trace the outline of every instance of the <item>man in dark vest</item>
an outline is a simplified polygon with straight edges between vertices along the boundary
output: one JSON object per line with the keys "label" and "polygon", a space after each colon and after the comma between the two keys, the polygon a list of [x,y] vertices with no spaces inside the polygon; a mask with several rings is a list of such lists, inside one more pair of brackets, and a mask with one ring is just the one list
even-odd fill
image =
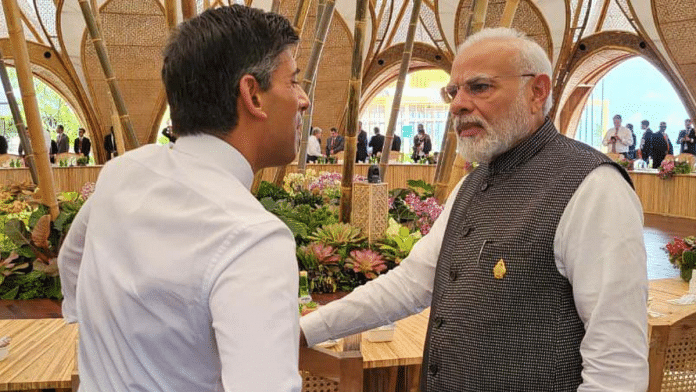
{"label": "man in dark vest", "polygon": [[429,234],[423,237],[396,269],[301,319],[301,344],[313,344],[386,324],[431,307],[423,359],[420,391],[427,392],[540,391],[646,391],[648,376],[646,251],[643,238],[641,205],[624,170],[595,149],[561,135],[547,116],[551,107],[551,64],[544,49],[513,29],[484,29],[462,44],[452,64],[450,84],[443,89],[458,137],[458,152],[465,160],[479,162],[479,166],[458,184]]}

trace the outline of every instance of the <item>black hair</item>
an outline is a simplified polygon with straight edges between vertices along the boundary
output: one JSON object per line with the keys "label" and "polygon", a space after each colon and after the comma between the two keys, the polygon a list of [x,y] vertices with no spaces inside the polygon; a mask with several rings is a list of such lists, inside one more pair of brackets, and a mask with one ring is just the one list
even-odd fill
{"label": "black hair", "polygon": [[278,56],[290,47],[297,44],[299,38],[288,20],[281,15],[239,5],[231,5],[207,10],[200,15],[183,23],[173,32],[165,49],[162,76],[170,108],[173,132],[179,136],[203,133],[221,136],[228,134],[238,124],[237,101],[239,94],[239,82],[244,75],[249,74],[255,77],[263,92],[271,88],[271,75],[276,68]]}

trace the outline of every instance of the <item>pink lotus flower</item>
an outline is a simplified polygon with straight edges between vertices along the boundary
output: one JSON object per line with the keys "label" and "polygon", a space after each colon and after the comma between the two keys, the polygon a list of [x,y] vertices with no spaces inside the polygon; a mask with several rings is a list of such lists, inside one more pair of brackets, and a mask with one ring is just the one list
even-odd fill
{"label": "pink lotus flower", "polygon": [[379,273],[385,271],[387,267],[380,254],[370,249],[365,249],[361,250],[355,250],[351,251],[350,256],[346,261],[346,268],[352,268],[355,273],[362,273],[369,279],[375,279]]}

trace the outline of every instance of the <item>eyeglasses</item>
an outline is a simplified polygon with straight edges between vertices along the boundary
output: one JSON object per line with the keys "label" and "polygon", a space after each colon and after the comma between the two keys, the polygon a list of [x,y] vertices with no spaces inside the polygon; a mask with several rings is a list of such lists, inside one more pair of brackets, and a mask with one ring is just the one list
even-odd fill
{"label": "eyeglasses", "polygon": [[454,99],[461,88],[472,98],[485,99],[490,97],[494,93],[493,84],[493,79],[504,78],[529,77],[534,77],[538,75],[531,73],[526,74],[514,75],[506,75],[487,77],[475,77],[459,85],[451,84],[444,86],[441,90],[441,94],[442,98],[445,103],[451,103]]}

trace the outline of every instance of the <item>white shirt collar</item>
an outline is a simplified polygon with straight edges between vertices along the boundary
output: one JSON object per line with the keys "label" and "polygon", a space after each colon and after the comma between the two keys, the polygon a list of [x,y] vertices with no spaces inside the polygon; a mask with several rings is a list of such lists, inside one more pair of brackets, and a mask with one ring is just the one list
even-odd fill
{"label": "white shirt collar", "polygon": [[238,178],[247,189],[251,189],[254,175],[250,164],[242,154],[238,150],[228,143],[217,137],[205,134],[201,134],[194,136],[183,136],[178,139],[172,148],[182,153],[198,157],[223,169]]}

